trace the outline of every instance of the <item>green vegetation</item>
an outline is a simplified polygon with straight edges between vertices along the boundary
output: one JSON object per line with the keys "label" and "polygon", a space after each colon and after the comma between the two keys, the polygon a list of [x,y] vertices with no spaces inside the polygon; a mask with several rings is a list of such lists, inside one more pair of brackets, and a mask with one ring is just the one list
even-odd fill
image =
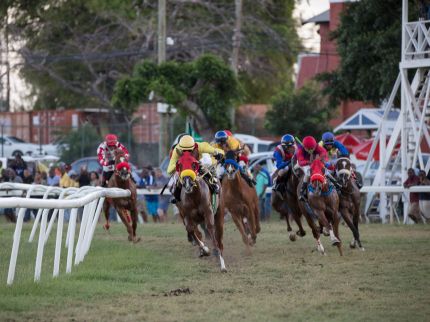
{"label": "green vegetation", "polygon": [[327,125],[332,116],[334,111],[332,107],[327,104],[327,101],[323,95],[318,84],[314,82],[308,82],[305,86],[296,90],[292,84],[287,87],[272,99],[272,107],[266,114],[266,120],[265,127],[274,134],[279,135],[283,135],[287,131],[299,137],[307,135],[312,135],[319,138],[321,133],[327,131]]}
{"label": "green vegetation", "polygon": [[[212,258],[198,259],[198,249],[188,244],[182,224],[157,224],[139,225],[138,232],[144,240],[135,246],[128,243],[123,225],[113,225],[109,235],[99,225],[91,248],[84,262],[73,267],[71,275],[65,275],[65,261],[66,251],[62,249],[62,260],[60,278],[52,279],[54,239],[52,235],[46,248],[41,283],[33,283],[34,266],[37,244],[26,242],[32,226],[25,223],[15,282],[12,287],[5,286],[14,225],[2,223],[0,232],[0,320],[22,320],[43,321],[52,320],[103,321],[110,320],[133,321],[340,321],[425,321],[430,313],[429,248],[430,226],[361,225],[362,238],[366,251],[351,250],[344,244],[344,256],[340,257],[335,248],[330,247],[328,238],[322,238],[328,253],[326,257],[311,251],[315,244],[307,227],[308,235],[294,243],[288,240],[285,223],[276,221],[262,226],[262,231],[251,256],[246,255],[244,246],[232,222],[225,224],[225,259],[229,272],[221,275],[217,262]],[[170,290],[189,287],[191,294],[171,295]],[[351,234],[345,227],[341,227],[341,235],[345,242],[351,240]]]}
{"label": "green vegetation", "polygon": [[[401,46],[402,1],[394,0],[364,0],[348,3],[348,8],[342,16],[340,26],[332,35],[336,42],[341,61],[339,68],[333,72],[320,75],[319,79],[326,82],[325,92],[329,94],[332,101],[336,102],[349,99],[367,101],[371,101],[377,104],[387,97],[391,91],[399,71],[398,64],[400,60]],[[409,9],[411,20],[418,21],[417,2],[409,1]]]}

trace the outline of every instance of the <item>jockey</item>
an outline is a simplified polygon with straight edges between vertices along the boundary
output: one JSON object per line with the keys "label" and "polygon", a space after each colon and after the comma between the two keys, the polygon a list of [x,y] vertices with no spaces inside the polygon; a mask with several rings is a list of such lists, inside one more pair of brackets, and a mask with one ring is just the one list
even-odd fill
{"label": "jockey", "polygon": [[116,135],[112,134],[108,134],[105,138],[105,141],[100,144],[97,150],[97,154],[99,162],[103,166],[102,181],[102,186],[106,187],[109,180],[114,172],[115,159],[114,152],[117,149],[121,149],[125,154],[125,158],[128,162],[129,155],[128,151],[125,146],[118,141]]}
{"label": "jockey", "polygon": [[295,153],[295,140],[293,136],[289,134],[285,134],[281,139],[281,143],[275,149],[273,153],[273,157],[276,161],[276,166],[277,170],[274,175],[273,182],[274,180],[274,185],[273,190],[278,191],[279,185],[276,181],[284,176],[288,172],[289,166],[293,157]]}
{"label": "jockey", "polygon": [[311,136],[306,136],[303,140],[303,145],[299,145],[297,151],[297,157],[298,163],[304,172],[304,177],[300,193],[299,200],[305,201],[306,196],[306,192],[310,175],[310,164],[318,157],[324,164],[327,160],[327,152],[324,148],[317,144],[316,140]]}
{"label": "jockey", "polygon": [[[221,159],[225,152],[221,149],[213,147],[207,142],[196,143],[193,138],[189,135],[185,135],[181,137],[178,143],[174,149],[166,172],[170,175],[174,174],[176,170],[176,165],[182,152],[187,151],[191,152],[197,160],[201,159],[203,153],[207,153],[213,156],[217,160]],[[220,188],[215,175],[214,175],[215,184],[211,186],[215,193],[218,193]],[[175,189],[178,187],[175,187],[174,196],[176,197],[172,201],[172,203],[176,203],[176,200],[179,200],[180,193],[180,189]]]}
{"label": "jockey", "polygon": [[[347,148],[343,144],[336,140],[334,134],[330,132],[326,132],[322,135],[322,139],[319,144],[325,148],[328,153],[329,161],[326,167],[333,173],[335,169],[337,158],[349,158],[350,154]],[[355,180],[358,187],[361,188],[361,183],[357,179],[355,173],[351,170],[351,175]]]}
{"label": "jockey", "polygon": [[[232,151],[236,153],[237,159],[236,161],[239,162],[239,171],[242,176],[251,187],[253,187],[253,180],[250,174],[244,169],[249,162],[249,160],[246,153],[241,145],[240,141],[233,137],[230,131],[227,130],[223,131],[219,131],[215,133],[214,143],[211,145],[216,148],[221,149],[225,152]],[[226,133],[230,133],[230,136]]]}

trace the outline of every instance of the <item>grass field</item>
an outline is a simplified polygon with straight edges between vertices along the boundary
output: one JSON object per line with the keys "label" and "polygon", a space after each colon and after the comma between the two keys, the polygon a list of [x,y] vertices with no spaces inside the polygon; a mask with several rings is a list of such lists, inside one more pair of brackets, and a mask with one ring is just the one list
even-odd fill
{"label": "grass field", "polygon": [[[63,248],[60,278],[52,279],[54,241],[52,235],[45,251],[41,283],[34,283],[33,278],[37,244],[27,242],[32,225],[25,224],[14,283],[11,287],[5,286],[14,225],[5,223],[0,223],[0,321],[19,321],[23,320],[48,321],[264,321],[430,321],[430,226],[367,225],[361,226],[363,244],[367,251],[351,250],[344,244],[344,256],[340,258],[336,248],[331,247],[327,236],[322,239],[328,253],[325,257],[313,251],[315,244],[308,228],[308,235],[294,243],[289,241],[284,223],[276,221],[263,225],[252,255],[248,255],[232,222],[225,223],[225,257],[228,273],[222,274],[214,257],[198,259],[198,249],[187,242],[183,226],[179,224],[150,224],[137,227],[143,241],[136,245],[128,244],[123,225],[114,225],[108,235],[99,224],[90,250],[84,262],[74,267],[70,275],[65,274],[65,252]],[[351,237],[350,232],[342,226],[341,233],[346,245]],[[190,290],[183,293],[170,291],[180,288]]]}

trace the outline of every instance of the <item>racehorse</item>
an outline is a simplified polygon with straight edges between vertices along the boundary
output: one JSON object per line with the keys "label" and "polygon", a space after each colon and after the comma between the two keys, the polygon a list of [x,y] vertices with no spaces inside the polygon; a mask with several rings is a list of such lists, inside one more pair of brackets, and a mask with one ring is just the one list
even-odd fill
{"label": "racehorse", "polygon": [[340,195],[340,202],[339,209],[342,217],[352,232],[354,237],[350,244],[350,248],[356,248],[357,246],[362,250],[364,250],[361,243],[358,226],[360,215],[360,191],[351,175],[352,171],[352,167],[349,158],[342,157],[338,159],[335,166],[337,179],[341,186]]}
{"label": "racehorse", "polygon": [[188,234],[196,241],[200,249],[200,256],[210,256],[209,248],[204,243],[202,239],[202,235],[197,226],[204,223],[212,241],[214,254],[218,257],[222,273],[227,271],[222,254],[223,250],[223,243],[224,203],[221,190],[217,198],[212,194],[208,185],[202,177],[197,176],[199,169],[199,163],[193,154],[188,151],[184,151],[177,162],[176,170],[179,175],[179,183],[181,186],[180,200],[176,202],[181,218],[182,218]]}
{"label": "racehorse", "polygon": [[255,245],[257,235],[260,231],[258,197],[255,188],[248,185],[239,172],[239,165],[236,161],[234,152],[230,151],[226,153],[223,168],[224,166],[225,174],[222,180],[222,188],[224,199],[225,208],[228,209],[232,216],[232,218],[237,227],[249,252],[249,246]]}
{"label": "racehorse", "polygon": [[[278,212],[285,217],[287,225],[287,230],[289,233],[289,238],[292,242],[296,240],[296,235],[302,237],[306,235],[301,222],[301,209],[299,208],[297,190],[300,180],[297,174],[293,171],[292,167],[290,167],[287,174],[283,176],[287,177],[287,181],[280,184],[283,185],[281,195],[272,192],[271,200],[272,206]],[[289,220],[289,216],[290,214],[300,229],[296,232],[293,233]],[[290,163],[294,165],[294,160]]]}
{"label": "racehorse", "polygon": [[106,198],[103,207],[106,220],[105,229],[109,231],[109,210],[111,205],[113,205],[125,226],[129,235],[128,240],[135,243],[141,241],[136,235],[136,231],[138,218],[137,203],[137,195],[136,186],[130,176],[130,165],[125,160],[123,151],[119,149],[114,150],[115,160],[115,170],[108,182],[108,188],[115,188],[128,189],[131,193],[130,197],[124,198]]}
{"label": "racehorse", "polygon": [[[341,257],[342,255],[341,241],[339,237],[339,219],[337,214],[339,206],[339,198],[336,191],[333,186],[329,185],[324,174],[324,165],[322,161],[316,158],[311,165],[311,172],[310,183],[308,186],[308,201],[300,201],[300,206],[303,212],[307,213],[306,219],[311,227],[313,235],[317,243],[317,249],[321,254],[325,254],[325,250],[320,240],[320,231],[313,222],[311,215],[315,216],[319,223],[328,230],[330,237],[333,246],[337,246]],[[300,188],[299,185],[298,192],[299,194]]]}

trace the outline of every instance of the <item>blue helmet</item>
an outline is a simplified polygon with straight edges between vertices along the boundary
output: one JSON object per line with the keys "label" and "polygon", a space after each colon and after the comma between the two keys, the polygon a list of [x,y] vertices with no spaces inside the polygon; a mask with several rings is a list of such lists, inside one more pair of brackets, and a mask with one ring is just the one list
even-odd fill
{"label": "blue helmet", "polygon": [[329,144],[334,144],[335,138],[334,134],[330,132],[325,132],[322,136],[322,140],[324,144],[324,145]]}
{"label": "blue helmet", "polygon": [[219,131],[215,133],[215,142],[218,143],[223,143],[227,141],[228,137],[228,135],[224,132],[226,131]]}
{"label": "blue helmet", "polygon": [[295,144],[295,140],[293,136],[289,134],[287,134],[282,137],[281,142],[282,145],[291,146]]}

